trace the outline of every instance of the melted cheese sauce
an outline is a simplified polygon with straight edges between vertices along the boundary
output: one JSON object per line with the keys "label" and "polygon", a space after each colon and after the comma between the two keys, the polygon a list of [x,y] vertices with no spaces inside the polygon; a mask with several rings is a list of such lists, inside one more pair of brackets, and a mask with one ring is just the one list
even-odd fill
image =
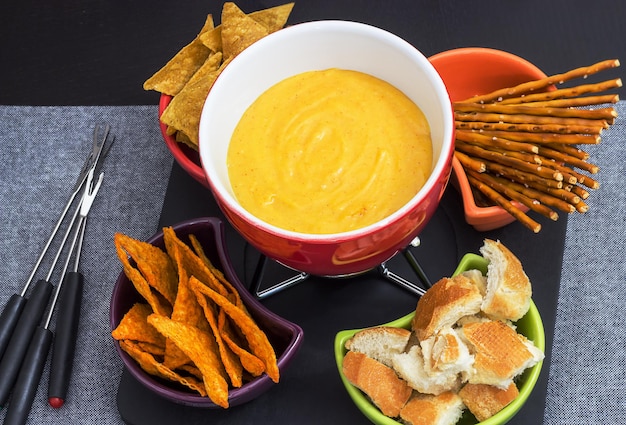
{"label": "melted cheese sauce", "polygon": [[426,182],[432,167],[432,146],[428,122],[419,108],[405,95],[390,84],[364,73],[338,69],[304,72],[283,80],[263,93],[245,112],[232,135],[227,157],[229,176],[236,198],[244,208],[259,218],[278,227],[302,233],[323,234],[344,232],[367,226],[388,216],[408,202]]}

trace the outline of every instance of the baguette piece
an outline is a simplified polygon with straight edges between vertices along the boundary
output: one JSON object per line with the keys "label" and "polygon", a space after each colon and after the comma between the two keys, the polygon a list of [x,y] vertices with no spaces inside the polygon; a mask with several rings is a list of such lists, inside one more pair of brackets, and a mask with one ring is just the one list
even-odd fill
{"label": "baguette piece", "polygon": [[460,396],[452,392],[446,392],[437,396],[421,394],[417,394],[409,400],[400,413],[400,417],[405,424],[410,425],[451,425],[456,423],[461,417],[463,413],[464,405]]}
{"label": "baguette piece", "polygon": [[392,357],[396,354],[404,352],[412,333],[407,329],[382,326],[364,329],[358,332],[351,338],[345,344],[346,349],[364,354],[390,367],[392,366]]}
{"label": "baguette piece", "polygon": [[431,374],[427,372],[422,351],[419,345],[412,345],[408,352],[393,356],[393,368],[401,378],[407,382],[410,387],[421,393],[426,394],[438,395],[448,391],[452,391],[456,392],[460,388],[461,380],[459,374],[443,371],[431,370]]}
{"label": "baguette piece", "polygon": [[508,388],[504,389],[489,385],[479,384],[466,384],[458,393],[464,404],[475,417],[481,422],[486,420],[500,411],[509,404],[519,395],[519,390],[513,381]]}
{"label": "baguette piece", "polygon": [[461,328],[460,334],[467,344],[474,357],[473,371],[469,374],[468,382],[474,384],[483,384],[492,385],[504,389],[508,388],[515,377],[519,375],[525,370],[543,359],[544,355],[533,343],[506,324],[500,321],[468,323]]}
{"label": "baguette piece", "polygon": [[461,374],[463,378],[471,371],[474,361],[474,356],[470,354],[467,347],[453,328],[444,328],[420,344],[422,351],[426,372],[430,375],[438,373]]}
{"label": "baguette piece", "polygon": [[483,298],[478,287],[464,275],[458,275],[452,278],[443,278],[433,285],[418,301],[412,324],[412,328],[420,342],[430,337],[439,329],[450,327],[462,317],[478,313],[483,302]]}
{"label": "baguette piece", "polygon": [[344,358],[342,370],[346,378],[355,386],[365,393],[371,400],[381,411],[385,415],[393,418],[398,416],[403,406],[405,405],[412,393],[412,389],[401,379],[397,376],[394,370],[375,360],[370,358],[364,354],[351,351],[348,351]]}
{"label": "baguette piece", "polygon": [[481,308],[484,313],[495,319],[516,321],[523,317],[529,309],[532,292],[531,283],[518,258],[506,247],[498,241],[485,239],[484,244],[480,249],[482,256],[489,261],[488,269],[486,294]]}

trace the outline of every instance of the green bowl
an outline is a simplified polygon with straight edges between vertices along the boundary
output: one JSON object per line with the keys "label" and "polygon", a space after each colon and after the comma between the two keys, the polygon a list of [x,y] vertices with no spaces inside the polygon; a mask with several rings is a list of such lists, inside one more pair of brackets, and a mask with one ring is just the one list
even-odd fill
{"label": "green bowl", "polygon": [[[360,411],[373,423],[379,425],[401,425],[399,422],[382,414],[376,406],[372,404],[367,396],[349,382],[342,372],[343,359],[347,351],[345,347],[345,342],[361,329],[344,330],[337,333],[334,344],[335,357],[340,376],[348,393]],[[522,407],[530,395],[539,377],[543,362],[539,362],[531,368],[527,369],[516,381],[519,391],[519,396],[502,410],[490,418],[482,422],[478,422],[472,414],[466,410],[458,425],[471,425],[480,423],[482,425],[501,425],[507,423]],[[518,332],[524,335],[536,345],[540,350],[545,352],[545,338],[544,329],[541,317],[533,301],[531,300],[529,312],[516,323]],[[487,271],[488,261],[476,254],[468,253],[461,260],[455,271],[454,275],[473,269],[478,269],[485,275]],[[414,312],[383,325],[387,326],[410,329]]]}

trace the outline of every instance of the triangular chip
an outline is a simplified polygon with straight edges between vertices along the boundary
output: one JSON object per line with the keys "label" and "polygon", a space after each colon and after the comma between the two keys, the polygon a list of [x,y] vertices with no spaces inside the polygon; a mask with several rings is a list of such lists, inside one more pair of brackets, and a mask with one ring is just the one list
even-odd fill
{"label": "triangular chip", "polygon": [[224,296],[228,295],[228,290],[221,284],[213,274],[211,270],[199,256],[182,240],[178,237],[175,231],[172,227],[163,227],[164,240],[167,252],[174,258],[177,249],[180,253],[181,259],[179,263],[185,267],[189,276],[194,276],[201,281],[210,286]]}
{"label": "triangular chip", "polygon": [[145,372],[174,382],[177,382],[197,392],[203,396],[207,395],[205,387],[201,381],[192,377],[183,377],[160,363],[150,354],[142,350],[140,346],[130,341],[120,341],[120,347],[135,360]]}
{"label": "triangular chip", "polygon": [[141,303],[136,303],[123,317],[119,324],[112,332],[113,339],[119,340],[131,340],[137,342],[144,342],[156,345],[156,346],[165,347],[165,338],[151,325],[147,321],[147,317],[153,313],[152,309],[149,305]]}
{"label": "triangular chip", "polygon": [[213,358],[214,352],[215,340],[213,336],[195,327],[174,321],[167,317],[154,314],[148,317],[149,322],[168,338],[174,341],[189,357],[202,373],[205,388],[209,397],[215,404],[225,408],[228,408],[228,384],[224,377],[223,371],[215,365],[218,359]]}
{"label": "triangular chip", "polygon": [[[169,256],[159,248],[148,243],[136,240],[121,233],[115,233],[114,240],[117,254],[123,266],[125,273],[140,294],[150,305],[155,313],[170,315],[171,308],[176,296],[177,278],[175,269]],[[129,256],[135,263],[136,267],[132,265]]]}
{"label": "triangular chip", "polygon": [[213,52],[223,51],[222,50],[221,25],[211,30],[204,33],[199,36],[200,41],[209,49]]}
{"label": "triangular chip", "polygon": [[265,366],[262,360],[245,349],[238,339],[238,337],[234,332],[223,310],[221,310],[218,316],[218,326],[220,334],[223,340],[229,347],[239,358],[244,369],[254,377],[261,375],[265,370]]}
{"label": "triangular chip", "polygon": [[232,2],[226,2],[223,6],[221,20],[222,51],[225,59],[233,57],[237,55],[250,45],[269,34],[268,29],[263,25],[244,13],[241,9]]}
{"label": "triangular chip", "polygon": [[211,52],[200,40],[200,36],[204,33],[213,29],[214,27],[212,15],[208,15],[204,25],[197,37],[184,47],[171,58],[163,67],[147,80],[144,83],[143,88],[146,90],[154,90],[172,96],[177,95],[182,89],[187,82],[206,60]]}
{"label": "triangular chip", "polygon": [[188,236],[193,249],[198,256],[214,275],[221,284],[226,288],[229,293],[228,298],[236,305],[241,308],[245,309],[245,307],[236,288],[226,279],[222,272],[214,266],[206,254],[197,238],[193,234]]}
{"label": "triangular chip", "polygon": [[239,359],[230,349],[225,343],[220,335],[217,320],[217,313],[214,308],[213,303],[208,301],[202,294],[194,290],[199,303],[203,308],[205,317],[210,326],[218,347],[221,360],[233,386],[237,388],[242,386],[243,380],[243,368]]}
{"label": "triangular chip", "polygon": [[200,292],[208,297],[221,307],[239,328],[246,339],[252,353],[261,359],[264,363],[267,375],[275,382],[279,382],[279,372],[275,352],[264,332],[258,326],[251,317],[242,310],[233,304],[226,298],[202,283],[192,276],[189,281],[191,287],[195,290]]}
{"label": "triangular chip", "polygon": [[285,4],[251,13],[248,16],[261,24],[271,33],[283,28],[287,21],[295,3],[294,2]]}

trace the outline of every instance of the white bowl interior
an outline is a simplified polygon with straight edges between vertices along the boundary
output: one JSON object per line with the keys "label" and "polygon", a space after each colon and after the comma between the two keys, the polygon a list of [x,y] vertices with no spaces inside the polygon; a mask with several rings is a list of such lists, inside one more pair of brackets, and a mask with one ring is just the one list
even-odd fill
{"label": "white bowl interior", "polygon": [[[422,109],[429,123],[433,145],[433,172],[421,191],[404,207],[386,220],[390,220],[420,200],[436,182],[447,162],[447,155],[452,151],[452,133],[453,123],[452,110],[447,92],[441,79],[426,57],[404,40],[384,30],[364,24],[345,21],[315,21],[288,27],[259,40],[235,58],[217,79],[204,105],[200,123],[199,142],[202,165],[213,187],[227,204],[253,222],[272,231],[292,236],[298,234],[273,227],[261,221],[243,209],[235,199],[229,180],[226,159],[230,138],[243,113],[265,90],[286,78],[306,71],[339,68],[364,72],[386,81],[402,91]],[[321,239],[332,235],[319,235]],[[369,226],[357,231],[365,231]]]}

